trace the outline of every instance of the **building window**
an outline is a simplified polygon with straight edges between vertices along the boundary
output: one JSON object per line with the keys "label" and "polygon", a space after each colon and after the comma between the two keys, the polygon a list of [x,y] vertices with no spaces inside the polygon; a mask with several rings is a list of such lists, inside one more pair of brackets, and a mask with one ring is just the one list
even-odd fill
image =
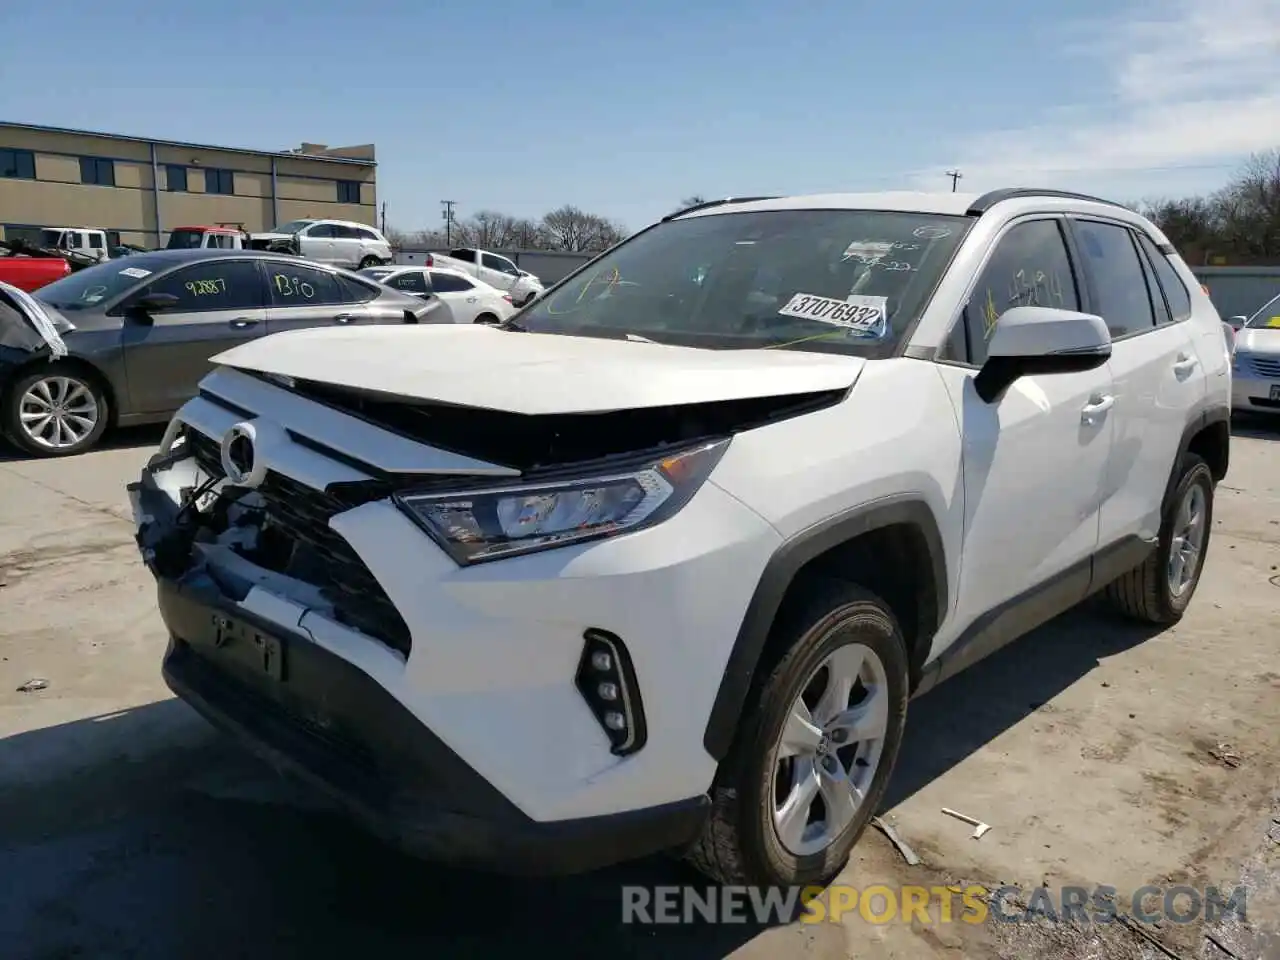
{"label": "building window", "polygon": [[361,184],[356,181],[351,181],[339,180],[337,183],[337,200],[341,203],[359,204],[361,201]]}
{"label": "building window", "polygon": [[114,161],[106,159],[87,157],[80,157],[80,164],[81,182],[85,184],[115,186]]}
{"label": "building window", "polygon": [[209,168],[205,170],[205,192],[209,194],[215,194],[230,195],[234,194],[234,178],[232,170]]}
{"label": "building window", "polygon": [[3,224],[5,239],[9,241],[22,241],[34,246],[41,246],[43,237],[43,228],[39,226],[20,224]]}
{"label": "building window", "polygon": [[166,165],[166,189],[170,192],[188,192],[188,171],[186,167],[178,165]]}
{"label": "building window", "polygon": [[35,170],[34,155],[31,151],[11,149],[0,149],[0,178],[10,178],[35,179]]}

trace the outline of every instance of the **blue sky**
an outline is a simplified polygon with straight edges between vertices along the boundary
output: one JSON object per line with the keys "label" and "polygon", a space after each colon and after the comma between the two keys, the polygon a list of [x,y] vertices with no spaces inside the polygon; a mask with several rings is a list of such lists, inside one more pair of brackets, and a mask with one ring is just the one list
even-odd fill
{"label": "blue sky", "polygon": [[263,149],[287,149],[303,142],[376,143],[389,224],[406,230],[438,225],[441,199],[456,199],[458,217],[486,208],[532,217],[567,202],[642,227],[687,196],[895,189],[951,189],[943,170],[961,168],[963,191],[1021,183],[1087,190],[1125,199],[1213,189],[1250,151],[1280,145],[1280,0],[1172,0],[1142,4],[1078,0],[1056,5],[977,0],[962,4],[744,0],[609,2],[384,3],[373,5],[317,0],[292,5],[236,0],[192,5],[116,0],[106,6],[0,3],[0,119]]}

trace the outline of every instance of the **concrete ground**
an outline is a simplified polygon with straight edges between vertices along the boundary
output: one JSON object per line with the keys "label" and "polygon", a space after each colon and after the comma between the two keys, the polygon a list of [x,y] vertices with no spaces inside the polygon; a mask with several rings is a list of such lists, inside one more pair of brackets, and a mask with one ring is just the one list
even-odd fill
{"label": "concrete ground", "polygon": [[[1248,426],[1237,430],[1231,475],[1219,490],[1211,557],[1193,605],[1181,625],[1159,634],[1120,624],[1095,610],[1076,611],[1006,649],[912,705],[906,746],[883,815],[924,861],[911,868],[877,830],[867,832],[842,880],[856,886],[959,883],[1115,887],[1120,901],[1143,884],[1249,885],[1248,923],[1078,926],[1067,924],[868,924],[853,910],[835,924],[626,927],[621,922],[620,884],[704,883],[662,858],[568,880],[529,882],[468,875],[406,860],[376,844],[217,736],[162,687],[157,668],[164,641],[149,577],[136,559],[123,489],[159,436],[152,432],[119,437],[112,447],[65,462],[0,461],[0,878],[0,957],[171,957],[508,956],[538,942],[561,956],[712,958],[1119,957],[1240,958],[1278,956],[1280,837],[1280,430]],[[942,807],[955,808],[994,826],[980,841]],[[35,677],[48,681],[42,691],[16,691]]]}

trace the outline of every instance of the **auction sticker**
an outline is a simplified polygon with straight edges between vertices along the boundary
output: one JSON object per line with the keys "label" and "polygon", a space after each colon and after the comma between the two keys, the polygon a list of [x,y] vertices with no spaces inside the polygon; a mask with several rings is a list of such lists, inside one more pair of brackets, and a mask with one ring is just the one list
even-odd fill
{"label": "auction sticker", "polygon": [[863,241],[854,241],[848,245],[843,254],[842,260],[847,261],[851,259],[856,259],[864,263],[871,264],[877,263],[892,252],[895,245],[891,242]]}
{"label": "auction sticker", "polygon": [[886,328],[887,312],[887,298],[882,296],[852,295],[843,300],[802,293],[797,293],[777,312],[782,315],[817,321],[854,330],[862,334],[883,336]]}
{"label": "auction sticker", "polygon": [[120,275],[136,279],[142,279],[151,274],[151,271],[135,267],[129,267],[119,271]]}

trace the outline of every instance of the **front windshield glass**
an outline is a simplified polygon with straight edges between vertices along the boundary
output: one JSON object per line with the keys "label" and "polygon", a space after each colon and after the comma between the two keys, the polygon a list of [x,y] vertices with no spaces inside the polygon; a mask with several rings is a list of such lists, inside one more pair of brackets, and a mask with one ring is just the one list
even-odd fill
{"label": "front windshield glass", "polygon": [[1247,328],[1280,328],[1280,294],[1266,304],[1245,323]]}
{"label": "front windshield glass", "polygon": [[970,225],[968,218],[884,211],[832,210],[782,210],[708,215],[666,222],[642,233],[578,273],[518,316],[513,325],[533,332],[637,339],[710,348],[789,348],[875,357],[889,355],[922,309]]}
{"label": "front windshield glass", "polygon": [[60,244],[62,236],[62,231],[46,229],[41,231],[41,245],[47,248],[55,248]]}
{"label": "front windshield glass", "polygon": [[308,220],[296,220],[275,227],[271,232],[274,233],[291,235],[296,234],[315,221]]}
{"label": "front windshield glass", "polygon": [[35,295],[37,299],[63,312],[72,312],[95,308],[99,304],[112,299],[143,282],[147,277],[173,263],[143,254],[137,254],[121,260],[110,260],[74,273],[38,289]]}

